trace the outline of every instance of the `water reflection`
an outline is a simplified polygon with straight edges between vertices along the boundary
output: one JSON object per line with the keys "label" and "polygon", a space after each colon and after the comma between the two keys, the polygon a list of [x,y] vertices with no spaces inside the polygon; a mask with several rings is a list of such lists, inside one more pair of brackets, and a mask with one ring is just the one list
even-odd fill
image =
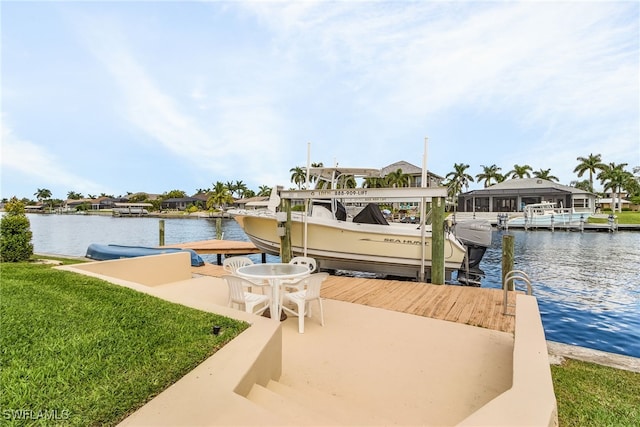
{"label": "water reflection", "polygon": [[[510,231],[515,237],[515,267],[526,272],[532,280],[542,317],[547,339],[640,357],[640,232],[603,233],[599,232],[579,232]],[[29,215],[35,252],[83,256],[90,243],[114,243],[128,245],[155,246],[159,243],[159,218],[121,218],[73,215]],[[165,219],[165,244],[213,239],[216,235],[216,221],[211,219]],[[501,288],[501,250],[502,232],[494,232],[493,242],[480,266],[487,274],[482,287]],[[247,237],[234,220],[222,220],[224,239],[247,241]],[[202,256],[208,262],[215,262],[215,255]],[[254,261],[260,262],[260,255],[253,255]]]}
{"label": "water reflection", "polygon": [[[528,273],[533,282],[535,295],[538,300],[547,338],[552,340],[640,357],[640,276],[638,269],[640,262],[640,233],[589,233],[537,231],[533,232],[509,231],[515,238],[515,267]],[[499,288],[501,279],[501,250],[502,232],[495,232],[492,246],[481,266],[487,273],[487,279],[482,286]]]}

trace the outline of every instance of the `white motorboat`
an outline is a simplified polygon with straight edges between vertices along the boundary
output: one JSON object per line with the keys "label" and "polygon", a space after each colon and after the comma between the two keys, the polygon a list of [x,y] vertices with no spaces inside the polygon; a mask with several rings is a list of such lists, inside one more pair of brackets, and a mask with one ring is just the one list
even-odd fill
{"label": "white motorboat", "polygon": [[[423,276],[427,281],[430,277],[432,245],[431,225],[425,225],[424,234],[420,225],[387,221],[377,203],[369,203],[357,213],[349,216],[343,203],[349,200],[332,198],[311,200],[307,212],[291,211],[291,248],[294,256],[305,255],[316,259],[319,269],[364,271],[404,277],[421,278],[420,271],[424,267]],[[457,224],[455,228],[451,227],[445,231],[444,248],[445,274],[449,280],[453,271],[462,270],[464,277],[461,282],[476,284],[482,272],[478,266],[486,248],[491,242],[491,225],[486,221],[470,221]],[[278,229],[278,219],[276,209],[280,199],[272,192],[272,202],[266,210],[237,210],[229,212],[241,226],[251,241],[264,252],[279,256],[281,239]],[[377,170],[334,168],[311,168],[310,172],[320,179],[332,184],[331,188],[335,188],[340,176],[362,174],[369,176]],[[360,189],[345,189],[341,192],[346,198],[361,191]],[[468,264],[465,257],[470,252]]]}
{"label": "white motorboat", "polygon": [[571,208],[558,207],[554,202],[544,202],[526,205],[523,209],[523,215],[507,220],[507,226],[542,227],[550,227],[560,225],[578,225],[582,222],[585,222],[591,214],[588,212],[578,212]]}

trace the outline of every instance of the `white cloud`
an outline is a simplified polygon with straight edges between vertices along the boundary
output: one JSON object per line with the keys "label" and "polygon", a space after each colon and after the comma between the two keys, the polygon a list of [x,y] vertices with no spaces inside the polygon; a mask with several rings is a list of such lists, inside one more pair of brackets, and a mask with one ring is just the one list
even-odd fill
{"label": "white cloud", "polygon": [[[104,186],[100,186],[94,182],[64,169],[64,163],[57,156],[45,147],[23,139],[16,135],[7,124],[4,115],[0,124],[2,139],[2,155],[0,159],[4,175],[15,173],[30,177],[43,183],[39,186],[52,190],[51,187],[74,188],[75,191],[99,194],[104,191]],[[53,195],[60,198],[64,195]]]}
{"label": "white cloud", "polygon": [[[638,153],[639,84],[637,7],[631,4],[570,2],[462,3],[378,3],[374,4],[353,2],[289,4],[253,3],[243,4],[275,33],[274,43],[283,57],[297,58],[299,70],[303,70],[308,60],[332,78],[336,92],[343,90],[350,103],[345,110],[358,108],[359,113],[353,125],[365,139],[380,140],[404,127],[420,128],[427,135],[430,129],[422,128],[432,117],[447,118],[455,126],[466,126],[453,118],[460,111],[474,111],[480,117],[499,117],[511,126],[511,130],[491,129],[492,135],[478,135],[479,143],[494,149],[485,150],[495,163],[515,157],[522,163],[533,161],[540,167],[548,167],[568,181],[577,155],[587,155],[586,147],[618,163],[624,153]],[[497,146],[486,137],[505,134],[517,129],[527,141],[513,141],[509,147]],[[451,164],[462,154],[449,153]],[[604,141],[616,141],[611,146]]]}
{"label": "white cloud", "polygon": [[555,120],[557,114],[574,121],[597,116],[604,110],[613,115],[621,111],[637,91],[637,22],[620,20],[625,17],[614,4],[546,3],[535,2],[472,4],[440,3],[383,3],[372,9],[369,4],[341,2],[328,4],[323,2],[302,4],[252,3],[246,4],[280,36],[276,38],[279,49],[293,49],[292,57],[309,58],[302,51],[306,50],[318,55],[330,70],[335,66],[352,71],[351,81],[345,82],[361,100],[360,105],[367,106],[379,116],[404,115],[414,119],[455,106],[468,105],[500,112],[515,112],[521,122],[538,124]]}
{"label": "white cloud", "polygon": [[[90,50],[110,72],[116,82],[123,100],[123,117],[142,130],[162,147],[191,164],[215,176],[220,174],[233,175],[239,166],[253,170],[265,169],[265,165],[279,165],[279,154],[282,150],[282,122],[273,104],[278,101],[270,92],[260,88],[256,82],[247,82],[247,89],[230,94],[225,93],[223,81],[218,84],[222,87],[211,93],[206,92],[207,81],[202,77],[184,99],[177,99],[164,92],[153,76],[136,58],[134,53],[127,43],[124,33],[116,24],[103,22],[102,25],[90,25],[84,28]],[[196,110],[204,110],[204,114],[191,114],[190,110],[195,105]],[[263,175],[270,178],[273,174],[269,172]]]}

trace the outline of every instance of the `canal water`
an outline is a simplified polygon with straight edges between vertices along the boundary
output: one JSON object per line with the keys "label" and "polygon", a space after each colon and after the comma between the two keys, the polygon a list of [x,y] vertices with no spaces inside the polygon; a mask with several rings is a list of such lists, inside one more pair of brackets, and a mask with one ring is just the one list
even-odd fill
{"label": "canal water", "polygon": [[[561,342],[640,358],[640,232],[586,232],[510,231],[515,236],[515,268],[526,272],[531,278],[540,309],[547,340]],[[108,216],[80,215],[29,215],[35,252],[83,257],[90,243],[110,243],[126,245],[155,246],[159,243],[159,218],[116,218]],[[165,244],[214,239],[216,235],[216,220],[203,218],[165,219]],[[492,244],[480,265],[486,274],[482,287],[501,288],[501,253],[502,231],[494,231]],[[223,239],[247,241],[247,237],[235,221],[226,219],[222,221]],[[205,256],[205,262],[215,262],[215,255]],[[260,255],[254,255],[256,263],[260,261]],[[268,257],[268,261],[274,261],[277,257]]]}

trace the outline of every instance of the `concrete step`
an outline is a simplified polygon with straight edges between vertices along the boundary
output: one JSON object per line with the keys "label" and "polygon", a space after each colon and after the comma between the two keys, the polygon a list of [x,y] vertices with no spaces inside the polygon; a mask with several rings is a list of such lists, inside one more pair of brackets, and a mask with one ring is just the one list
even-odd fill
{"label": "concrete step", "polygon": [[340,424],[323,412],[319,412],[311,407],[307,407],[284,395],[277,393],[270,388],[266,388],[258,384],[254,384],[250,392],[246,397],[251,402],[271,412],[275,415],[283,418],[287,425],[307,426],[332,425],[338,425]]}
{"label": "concrete step", "polygon": [[383,418],[378,411],[362,407],[357,403],[348,400],[316,389],[305,385],[298,385],[292,386],[276,381],[270,381],[267,386],[268,389],[295,402],[304,407],[331,417],[333,419],[338,421],[332,425],[343,425],[347,426],[360,425],[391,425],[396,424],[396,421]]}

